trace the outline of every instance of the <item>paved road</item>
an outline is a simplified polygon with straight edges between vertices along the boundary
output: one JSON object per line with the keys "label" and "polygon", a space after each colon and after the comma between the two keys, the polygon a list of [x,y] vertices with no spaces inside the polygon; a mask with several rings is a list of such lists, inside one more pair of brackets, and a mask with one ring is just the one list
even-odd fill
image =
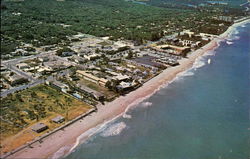
{"label": "paved road", "polygon": [[24,90],[24,89],[32,87],[40,84],[44,83],[45,80],[43,79],[38,79],[33,82],[29,83],[25,85],[17,86],[19,87],[14,87],[8,90],[1,92],[1,97],[5,97],[9,94],[11,94],[17,91]]}
{"label": "paved road", "polygon": [[15,66],[11,65],[7,65],[3,64],[4,65],[9,69],[17,74],[18,74],[26,78],[30,81],[36,80],[32,77],[33,76],[19,69]]}
{"label": "paved road", "polygon": [[50,51],[48,52],[43,52],[38,54],[25,57],[21,57],[16,59],[13,59],[2,61],[2,64],[7,64],[8,63],[12,64],[16,64],[23,61],[30,59],[32,59],[38,57],[46,56],[50,56],[55,53],[54,51]]}

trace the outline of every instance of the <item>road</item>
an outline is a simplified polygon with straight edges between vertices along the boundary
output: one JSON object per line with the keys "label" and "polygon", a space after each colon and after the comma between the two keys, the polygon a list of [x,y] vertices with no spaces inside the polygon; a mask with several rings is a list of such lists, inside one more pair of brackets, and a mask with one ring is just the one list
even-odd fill
{"label": "road", "polygon": [[19,87],[14,87],[11,89],[7,90],[3,92],[1,92],[1,97],[5,97],[9,94],[11,94],[17,91],[23,90],[27,88],[28,88],[41,84],[45,82],[45,80],[43,79],[38,79],[34,81],[25,85],[17,86]]}
{"label": "road", "polygon": [[[2,61],[2,65],[3,65],[9,69],[10,70],[23,77],[28,79],[29,81],[29,83],[28,84],[15,87],[12,88],[8,90],[1,92],[0,96],[2,97],[6,97],[7,95],[15,92],[18,91],[35,86],[41,84],[45,82],[45,79],[35,79],[32,75],[17,68],[16,65],[17,64],[26,60],[33,59],[38,57],[51,56],[55,54],[54,50],[49,52],[43,52],[39,54],[26,57],[22,57],[17,59],[13,59],[4,61]],[[46,80],[51,81],[53,81],[53,76],[50,76],[46,78]],[[59,59],[64,61],[65,62],[69,62],[62,58]]]}

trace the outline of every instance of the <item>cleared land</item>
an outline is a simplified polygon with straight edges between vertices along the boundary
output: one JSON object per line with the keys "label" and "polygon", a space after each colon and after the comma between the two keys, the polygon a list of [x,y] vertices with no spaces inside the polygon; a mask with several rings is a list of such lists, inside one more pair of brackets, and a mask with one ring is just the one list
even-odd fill
{"label": "cleared land", "polygon": [[[7,152],[16,148],[37,137],[62,125],[51,122],[51,119],[59,115],[65,117],[66,121],[71,120],[80,115],[88,111],[92,106],[86,104],[72,97],[60,92],[55,89],[45,85],[41,85],[16,93],[5,98],[1,99],[1,107],[0,105],[1,113],[0,119],[1,121],[0,127],[1,133],[1,153]],[[32,131],[30,127],[38,122],[42,122],[48,125],[49,129],[41,133],[37,133]]]}

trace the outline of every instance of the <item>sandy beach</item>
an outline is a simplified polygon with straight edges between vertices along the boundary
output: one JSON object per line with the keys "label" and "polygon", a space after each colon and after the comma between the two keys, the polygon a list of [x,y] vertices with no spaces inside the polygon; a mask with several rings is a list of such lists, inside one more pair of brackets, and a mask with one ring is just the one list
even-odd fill
{"label": "sandy beach", "polygon": [[51,158],[63,156],[72,150],[78,143],[80,135],[82,141],[92,135],[94,132],[93,128],[98,129],[102,124],[111,120],[119,116],[124,114],[129,107],[138,103],[142,101],[153,94],[159,89],[163,86],[175,79],[178,74],[192,67],[197,58],[214,49],[218,46],[218,42],[226,38],[231,34],[235,27],[239,26],[247,22],[245,21],[233,24],[228,30],[219,36],[203,47],[191,53],[188,57],[183,59],[179,61],[180,65],[166,69],[162,73],[148,81],[143,86],[132,92],[124,96],[122,96],[107,104],[98,106],[98,111],[88,116],[83,119],[78,121],[67,127],[63,130],[59,131],[44,139],[42,143],[37,142],[31,146],[34,148],[26,148],[8,157],[9,158]]}

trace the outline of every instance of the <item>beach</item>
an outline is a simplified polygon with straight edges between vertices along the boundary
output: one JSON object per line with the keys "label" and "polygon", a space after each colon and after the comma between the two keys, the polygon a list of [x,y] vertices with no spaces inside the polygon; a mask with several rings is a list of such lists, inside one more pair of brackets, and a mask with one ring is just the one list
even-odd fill
{"label": "beach", "polygon": [[[214,49],[218,46],[218,42],[226,38],[234,29],[236,27],[245,23],[245,21],[234,24],[233,26],[229,27],[227,31],[203,47],[191,53],[188,57],[183,59],[179,61],[180,65],[166,69],[162,73],[148,81],[143,86],[132,92],[124,96],[122,96],[107,104],[98,106],[98,111],[85,118],[74,123],[63,130],[56,133],[44,139],[42,143],[36,143],[31,146],[34,148],[26,148],[8,157],[11,158],[50,158],[54,156],[58,157],[66,154],[79,144],[79,136],[81,136],[81,141],[88,138],[90,136],[97,130],[95,129],[101,128],[102,124],[120,116],[120,115],[124,115],[129,108],[130,107],[142,101],[153,94],[162,87],[173,81],[178,74],[192,67],[197,58]],[[53,154],[57,151],[57,155]]]}

